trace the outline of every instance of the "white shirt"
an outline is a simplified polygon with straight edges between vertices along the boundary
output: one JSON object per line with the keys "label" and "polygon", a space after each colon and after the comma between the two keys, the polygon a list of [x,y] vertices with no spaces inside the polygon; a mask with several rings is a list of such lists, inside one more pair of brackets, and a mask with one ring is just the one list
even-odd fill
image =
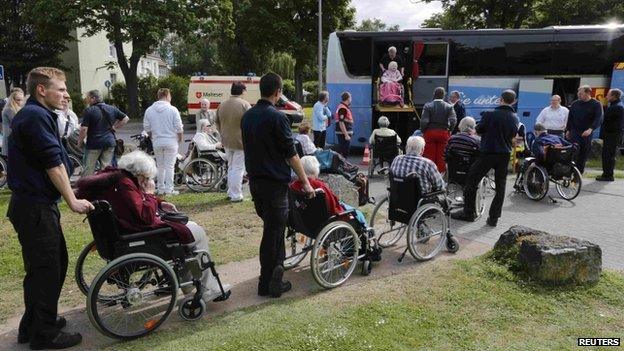
{"label": "white shirt", "polygon": [[302,134],[297,134],[296,136],[295,134],[295,139],[301,144],[304,154],[305,155],[309,155],[313,154],[316,150],[316,148],[314,144],[310,139],[308,135]]}
{"label": "white shirt", "polygon": [[550,105],[541,111],[536,120],[536,122],[544,125],[547,130],[556,130],[561,131],[565,130],[567,122],[569,110],[566,107],[562,106],[554,110]]}
{"label": "white shirt", "polygon": [[151,136],[154,147],[173,146],[178,146],[178,134],[183,132],[183,126],[179,112],[176,107],[173,106],[168,102],[161,100],[155,102],[146,110],[143,123],[145,132],[151,132]]}
{"label": "white shirt", "polygon": [[67,131],[67,136],[71,135],[77,128],[78,130],[80,126],[77,115],[73,111],[69,110],[67,114],[63,111],[59,110],[56,110],[57,116],[58,114],[57,122],[59,134],[62,138],[65,134],[65,128],[68,122],[69,124]]}

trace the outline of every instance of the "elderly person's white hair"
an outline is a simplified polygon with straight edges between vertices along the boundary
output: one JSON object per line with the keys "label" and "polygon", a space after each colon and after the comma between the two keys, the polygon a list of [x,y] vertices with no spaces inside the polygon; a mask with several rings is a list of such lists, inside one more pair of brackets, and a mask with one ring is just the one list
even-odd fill
{"label": "elderly person's white hair", "polygon": [[378,120],[378,123],[379,127],[385,128],[389,127],[390,123],[389,119],[385,116],[381,116]]}
{"label": "elderly person's white hair", "polygon": [[137,150],[130,153],[124,155],[119,159],[118,164],[118,168],[126,170],[132,174],[136,177],[141,176],[145,178],[152,179],[156,176],[157,172],[156,164],[153,158],[146,153],[139,150]]}
{"label": "elderly person's white hair", "polygon": [[207,109],[210,109],[210,102],[209,100],[205,98],[201,98],[199,101],[201,106],[202,102],[203,103],[205,104]]}
{"label": "elderly person's white hair", "polygon": [[419,136],[412,136],[410,137],[409,137],[406,143],[406,154],[410,154],[420,156],[423,154],[425,146],[425,139]]}
{"label": "elderly person's white hair", "polygon": [[396,47],[392,46],[391,45],[388,49],[389,54],[391,52],[392,52],[396,53],[397,51]]}
{"label": "elderly person's white hair", "polygon": [[303,168],[306,175],[310,177],[318,177],[318,176],[320,172],[320,164],[316,157],[314,156],[305,156],[301,158],[301,163]]}
{"label": "elderly person's white hair", "polygon": [[398,63],[396,61],[392,61],[388,64],[388,68],[391,70],[394,69],[398,69]]}
{"label": "elderly person's white hair", "polygon": [[468,133],[471,131],[475,131],[476,127],[476,123],[475,119],[469,116],[465,116],[467,117],[462,118],[460,122],[459,121],[458,130],[461,132]]}
{"label": "elderly person's white hair", "polygon": [[201,119],[197,122],[196,131],[198,132],[202,131],[206,126],[210,124],[210,121],[207,119]]}

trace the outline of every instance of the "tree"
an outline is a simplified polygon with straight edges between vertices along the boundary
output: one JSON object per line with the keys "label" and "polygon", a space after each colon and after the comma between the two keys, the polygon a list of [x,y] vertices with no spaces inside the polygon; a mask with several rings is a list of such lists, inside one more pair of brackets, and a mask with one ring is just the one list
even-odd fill
{"label": "tree", "polygon": [[[288,1],[266,0],[253,0],[253,6],[244,6],[244,11],[235,17],[242,16],[245,22],[244,27],[237,23],[236,35],[245,48],[256,54],[266,55],[276,48],[291,55],[295,61],[294,75],[295,75],[296,100],[301,102],[303,80],[306,67],[315,63],[317,55],[318,15],[318,0],[296,0]],[[334,31],[350,28],[354,25],[355,8],[351,7],[349,0],[325,0],[323,4],[323,31],[324,35]],[[239,1],[243,4],[248,1]],[[263,28],[262,32],[257,28]]]}
{"label": "tree", "polygon": [[367,19],[363,19],[360,25],[356,26],[355,30],[363,32],[369,32],[390,31],[399,31],[400,28],[399,25],[395,25],[389,26],[381,20],[377,18]]}
{"label": "tree", "polygon": [[198,38],[191,36],[186,39],[173,34],[166,37],[161,43],[158,48],[159,55],[172,66],[172,73],[181,76],[189,76],[199,72],[209,75],[221,75],[226,73],[225,64],[219,57],[220,50],[218,42],[211,35]]}
{"label": "tree", "polygon": [[[467,29],[488,28],[520,28],[532,14],[531,11],[537,0],[513,0],[505,1],[483,0],[441,0],[444,11],[444,13],[435,15],[424,23],[424,27],[440,27],[443,29],[452,29],[463,28]],[[430,3],[438,0],[423,0],[421,2]]]}
{"label": "tree", "polygon": [[15,86],[24,86],[27,74],[32,68],[39,66],[59,66],[60,61],[57,56],[68,48],[64,44],[71,40],[70,32],[73,27],[65,21],[58,17],[58,13],[47,14],[43,16],[37,12],[39,2],[35,0],[13,0],[3,2],[0,8],[0,53],[0,61],[5,69],[5,82],[7,90],[11,84]]}
{"label": "tree", "polygon": [[[141,57],[155,50],[169,32],[181,36],[194,35],[200,37],[217,29],[226,36],[231,34],[231,2],[218,0],[177,0],[155,1],[121,0],[48,0],[40,2],[47,11],[41,13],[57,13],[62,10],[67,18],[74,19],[76,25],[86,29],[86,35],[90,36],[100,32],[105,32],[107,37],[114,45],[117,56],[117,62],[125,78],[128,98],[128,114],[133,117],[139,116],[137,67]],[[132,43],[132,52],[128,53],[124,51],[123,43]]]}

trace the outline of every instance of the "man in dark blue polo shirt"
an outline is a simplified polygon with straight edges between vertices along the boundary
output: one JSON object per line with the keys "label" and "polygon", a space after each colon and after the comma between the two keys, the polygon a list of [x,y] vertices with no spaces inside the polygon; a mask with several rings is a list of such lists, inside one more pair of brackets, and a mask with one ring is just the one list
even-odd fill
{"label": "man in dark blue polo shirt", "polygon": [[288,118],[274,107],[282,92],[282,78],[274,73],[268,73],[260,79],[261,99],[243,115],[241,126],[246,169],[248,174],[251,194],[257,214],[263,221],[263,235],[260,247],[260,261],[261,269],[257,295],[277,297],[292,288],[290,282],[282,280],[284,271],[283,264],[285,256],[284,235],[288,214],[288,184],[291,180],[291,167],[304,185],[303,190],[313,197],[314,191],[309,183],[296,152]]}
{"label": "man in dark blue polo shirt", "polygon": [[469,170],[463,192],[465,201],[463,211],[452,213],[452,218],[467,221],[475,221],[477,216],[475,205],[476,193],[479,183],[491,168],[495,170],[495,176],[496,192],[490,207],[487,225],[495,227],[501,214],[505,195],[505,191],[508,168],[512,146],[512,140],[517,135],[519,122],[512,105],[516,102],[516,93],[512,90],[505,90],[501,95],[500,105],[493,111],[487,111],[483,113],[482,118],[476,127],[477,134],[481,135],[480,152],[478,158]]}
{"label": "man in dark blue polo shirt", "polygon": [[593,132],[601,125],[603,116],[603,108],[601,103],[597,100],[591,97],[592,90],[590,86],[585,85],[578,88],[577,95],[579,99],[573,102],[570,107],[566,128],[566,139],[569,141],[578,145],[579,149],[576,160],[576,165],[581,173],[583,173],[585,166],[591,147],[593,136]]}
{"label": "man in dark blue polo shirt", "polygon": [[59,330],[66,325],[65,319],[57,315],[57,307],[68,264],[67,249],[60,224],[60,215],[57,204],[62,196],[72,211],[84,214],[94,208],[88,201],[76,199],[69,182],[70,161],[61,143],[57,125],[57,116],[52,110],[62,108],[62,101],[68,98],[64,72],[56,68],[38,67],[28,73],[27,86],[30,97],[24,107],[15,116],[11,124],[12,132],[9,138],[8,183],[12,193],[7,214],[17,234],[21,246],[26,274],[23,285],[24,293],[25,311],[19,326],[18,343],[30,342],[31,349],[59,349],[73,346],[81,342],[81,335],[77,333],[66,333]]}
{"label": "man in dark blue polo shirt", "polygon": [[108,105],[104,103],[101,95],[98,90],[92,90],[87,93],[86,101],[90,106],[83,111],[78,145],[81,149],[86,136],[86,149],[84,155],[84,165],[85,163],[84,175],[90,175],[94,173],[98,160],[100,163],[101,168],[111,165],[114,157],[114,152],[116,143],[115,132],[129,121],[129,117],[114,106]]}

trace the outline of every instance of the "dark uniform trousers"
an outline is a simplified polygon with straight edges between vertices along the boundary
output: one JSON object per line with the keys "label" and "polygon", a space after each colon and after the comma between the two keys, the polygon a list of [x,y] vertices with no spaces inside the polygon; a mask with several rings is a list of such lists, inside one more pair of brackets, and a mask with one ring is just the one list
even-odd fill
{"label": "dark uniform trousers", "polygon": [[505,194],[506,180],[508,172],[508,167],[510,158],[510,154],[480,154],[476,161],[471,167],[467,176],[463,194],[464,196],[464,213],[471,216],[476,216],[475,204],[478,185],[492,168],[495,172],[495,195],[491,204],[489,212],[489,218],[498,219],[501,215]]}
{"label": "dark uniform trousers", "polygon": [[20,331],[25,331],[33,338],[45,338],[49,335],[55,335],[57,331],[54,326],[57,315],[58,302],[68,267],[68,255],[65,241],[60,224],[60,214],[56,203],[48,204],[16,200],[12,198],[10,202],[7,214],[17,234],[22,249],[22,253],[26,275],[23,282],[25,310],[19,326]]}
{"label": "dark uniform trousers", "polygon": [[288,184],[269,180],[252,178],[250,181],[250,190],[257,215],[263,220],[263,234],[260,246],[260,263],[261,267],[260,280],[261,285],[268,286],[274,268],[279,265],[283,265],[285,254],[285,247],[284,238],[288,217]]}
{"label": "dark uniform trousers", "polygon": [[603,141],[602,160],[603,176],[608,177],[613,177],[616,160],[616,155],[618,143],[619,143],[623,133],[619,132],[611,133],[604,132],[602,137]]}

